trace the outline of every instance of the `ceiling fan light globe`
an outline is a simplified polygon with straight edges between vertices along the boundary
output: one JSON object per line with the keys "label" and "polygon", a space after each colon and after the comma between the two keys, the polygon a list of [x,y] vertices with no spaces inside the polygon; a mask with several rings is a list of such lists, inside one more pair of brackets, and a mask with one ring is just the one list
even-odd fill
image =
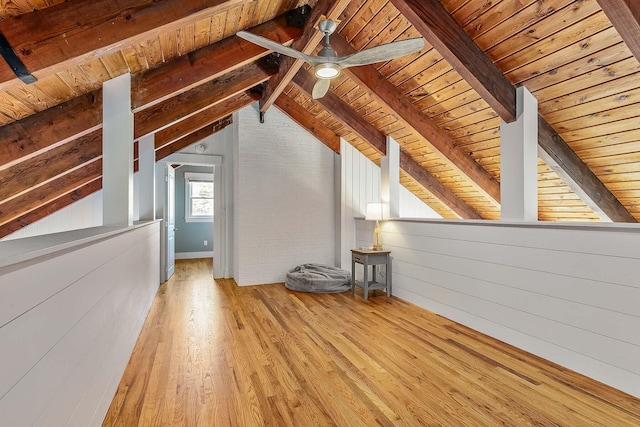
{"label": "ceiling fan light globe", "polygon": [[329,63],[318,64],[315,68],[315,74],[317,78],[326,79],[330,79],[336,77],[340,74],[340,69],[335,64]]}

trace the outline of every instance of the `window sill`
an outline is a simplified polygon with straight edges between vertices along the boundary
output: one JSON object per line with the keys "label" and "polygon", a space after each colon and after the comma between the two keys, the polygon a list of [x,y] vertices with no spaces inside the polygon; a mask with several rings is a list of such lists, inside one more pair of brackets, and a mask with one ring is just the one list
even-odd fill
{"label": "window sill", "polygon": [[196,217],[186,217],[185,220],[185,222],[189,223],[194,222],[213,222],[213,217],[204,217],[200,218]]}

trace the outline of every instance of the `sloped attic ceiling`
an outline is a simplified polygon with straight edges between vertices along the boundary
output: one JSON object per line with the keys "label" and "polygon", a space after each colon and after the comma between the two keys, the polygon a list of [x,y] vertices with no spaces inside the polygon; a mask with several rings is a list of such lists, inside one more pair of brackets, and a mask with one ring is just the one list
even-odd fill
{"label": "sloped attic ceiling", "polygon": [[[125,72],[132,72],[136,137],[155,132],[158,159],[227,125],[232,112],[259,99],[264,112],[274,104],[336,151],[340,135],[378,164],[388,134],[402,145],[401,182],[445,218],[500,218],[500,173],[499,122],[514,118],[514,88],[525,85],[539,100],[541,132],[538,168],[539,220],[597,221],[600,217],[622,222],[640,219],[640,114],[639,11],[623,0],[441,0],[294,1],[290,0],[130,1],[125,4],[106,0],[38,1],[3,2],[0,6],[0,29],[23,69],[17,69],[25,80],[35,76],[36,83],[24,84],[4,61],[0,63],[0,237],[100,188],[101,126],[101,83]],[[333,81],[328,96],[312,101],[308,91],[314,80],[306,67],[281,57],[279,69],[266,51],[233,35],[242,28],[312,53],[320,40],[314,26],[322,13],[341,21],[331,43],[342,54],[401,39],[423,36],[428,43],[422,51],[384,63],[348,69]],[[306,4],[314,7],[305,28],[291,28],[281,14]]]}

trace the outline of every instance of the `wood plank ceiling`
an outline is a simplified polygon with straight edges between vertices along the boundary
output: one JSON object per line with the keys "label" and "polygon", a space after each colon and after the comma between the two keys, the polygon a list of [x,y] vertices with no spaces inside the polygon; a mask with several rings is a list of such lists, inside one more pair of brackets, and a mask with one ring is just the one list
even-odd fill
{"label": "wood plank ceiling", "polygon": [[[36,82],[23,84],[4,61],[0,61],[0,238],[100,188],[101,164],[101,83],[131,71],[136,138],[154,132],[158,160],[229,124],[230,113],[259,99],[262,112],[275,105],[337,152],[341,136],[377,164],[384,153],[384,136],[391,135],[402,145],[401,183],[446,218],[500,219],[500,168],[499,127],[501,118],[510,122],[515,115],[514,88],[524,85],[538,98],[541,128],[538,168],[539,219],[547,221],[596,221],[601,219],[634,222],[640,219],[640,38],[640,10],[630,2],[621,0],[390,0],[209,0],[128,1],[125,9],[108,0],[14,0],[0,3],[0,31]],[[342,21],[331,41],[338,53],[348,53],[396,40],[423,36],[428,43],[422,51],[384,63],[348,69],[332,82],[330,92],[322,99],[312,100],[309,93],[314,80],[307,66],[274,55],[233,35],[242,28],[308,52],[317,51],[318,33],[312,30],[321,13]],[[305,29],[288,26],[281,14],[307,4],[313,7]]]}

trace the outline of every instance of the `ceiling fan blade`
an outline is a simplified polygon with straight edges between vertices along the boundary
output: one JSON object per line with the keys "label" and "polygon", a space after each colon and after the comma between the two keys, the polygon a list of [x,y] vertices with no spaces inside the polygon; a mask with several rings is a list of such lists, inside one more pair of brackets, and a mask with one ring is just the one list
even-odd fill
{"label": "ceiling fan blade", "polygon": [[424,38],[413,38],[389,43],[378,46],[359,52],[338,59],[337,63],[342,67],[346,67],[355,66],[387,61],[419,50],[424,47]]}
{"label": "ceiling fan blade", "polygon": [[314,57],[310,56],[291,48],[263,37],[244,31],[240,31],[236,33],[236,35],[248,41],[267,49],[272,50],[281,54],[309,62],[313,62]]}
{"label": "ceiling fan blade", "polygon": [[328,91],[330,87],[330,83],[331,83],[330,79],[317,79],[312,91],[312,98],[314,99],[318,99],[323,97]]}

